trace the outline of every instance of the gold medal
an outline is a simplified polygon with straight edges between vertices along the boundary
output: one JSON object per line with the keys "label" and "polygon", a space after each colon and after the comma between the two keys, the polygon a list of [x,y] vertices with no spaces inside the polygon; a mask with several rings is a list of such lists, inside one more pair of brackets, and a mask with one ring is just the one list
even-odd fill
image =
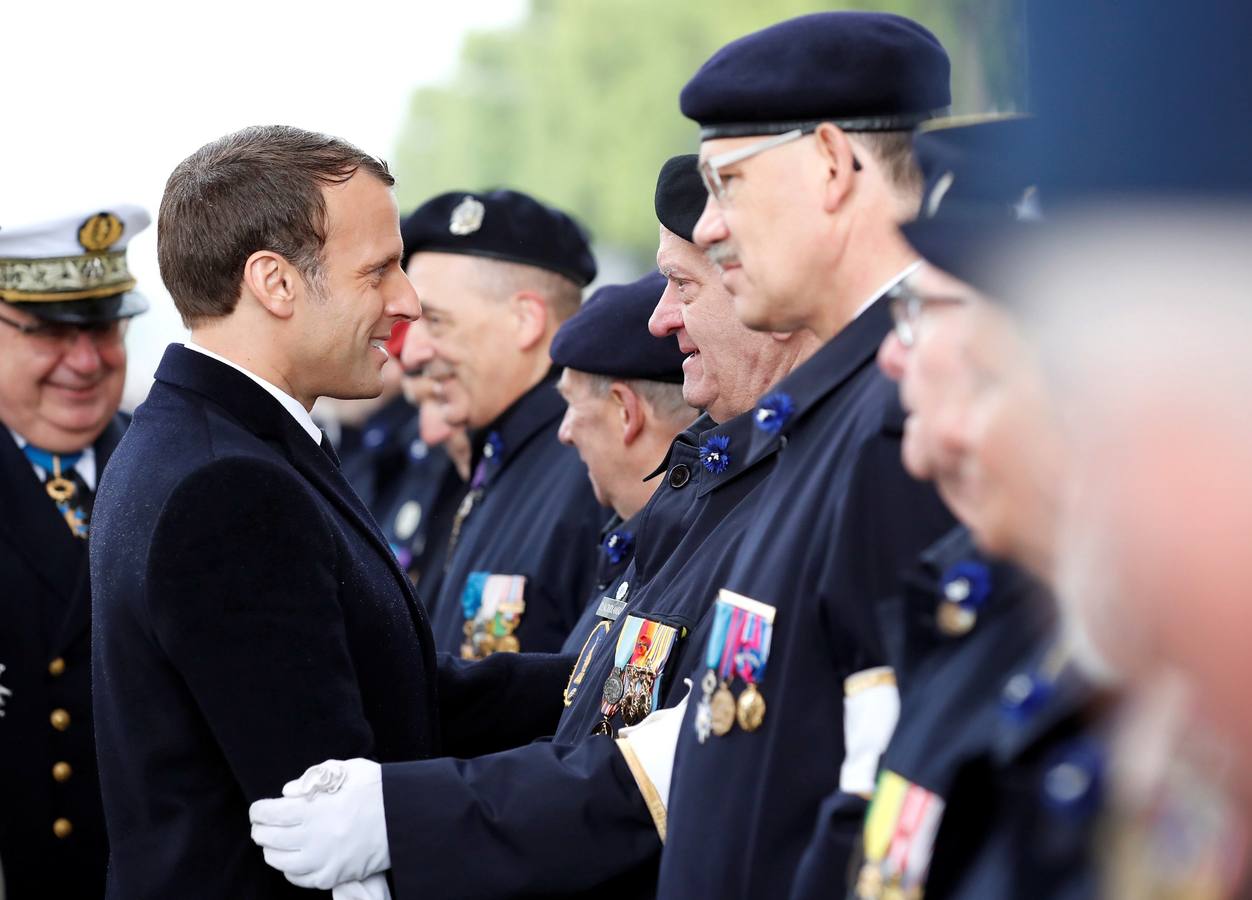
{"label": "gold medal", "polygon": [[936,620],[940,631],[949,636],[960,636],[968,633],[973,627],[977,618],[977,614],[957,603],[946,600],[939,604],[936,614]]}
{"label": "gold medal", "polygon": [[757,689],[755,684],[750,683],[740,696],[737,705],[737,722],[742,729],[747,732],[754,732],[762,723],[767,708],[763,697]]}
{"label": "gold medal", "polygon": [[714,694],[711,701],[711,732],[718,737],[726,735],[733,727],[736,713],[736,707],[734,697],[726,684],[722,683]]}
{"label": "gold medal", "polygon": [[475,621],[472,619],[467,619],[464,624],[463,628],[463,632],[466,638],[472,638],[475,627]]}
{"label": "gold medal", "polygon": [[520,644],[517,638],[513,634],[501,636],[496,642],[495,651],[505,653],[516,653],[520,651]]}
{"label": "gold medal", "polygon": [[856,887],[856,897],[860,900],[880,900],[883,889],[883,877],[877,865],[872,862],[866,862],[860,871]]}

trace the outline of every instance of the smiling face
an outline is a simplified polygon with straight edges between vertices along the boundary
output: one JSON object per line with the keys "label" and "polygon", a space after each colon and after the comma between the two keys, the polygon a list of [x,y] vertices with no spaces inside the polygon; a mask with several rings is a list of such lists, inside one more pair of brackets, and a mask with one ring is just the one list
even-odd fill
{"label": "smiling face", "polygon": [[716,268],[699,249],[661,226],[657,261],[659,269],[669,282],[649,322],[649,331],[658,338],[676,334],[680,349],[688,355],[683,364],[683,398],[690,407],[705,410],[720,423],[750,409],[776,378],[779,361],[787,352],[772,335],[748,330],[735,315],[735,309]]}
{"label": "smiling face", "polygon": [[[125,322],[118,322],[112,327],[95,335],[71,329],[65,335],[26,335],[7,325],[0,325],[0,422],[22,435],[29,442],[52,452],[73,453],[93,443],[118,411],[126,373]],[[40,320],[12,304],[0,303],[0,315],[23,324],[37,324]]]}
{"label": "smiling face", "polygon": [[296,324],[293,374],[291,378],[298,397],[328,396],[343,399],[375,397],[383,391],[383,367],[389,357],[384,347],[396,322],[422,315],[415,291],[399,265],[402,250],[396,201],[390,189],[371,175],[358,173],[344,183],[324,189],[327,215],[327,238],[321,253],[321,275],[306,285],[308,299]]}
{"label": "smiling face", "polygon": [[409,332],[418,332],[413,345],[414,360],[425,354],[430,358],[423,370],[438,382],[439,392],[450,425],[480,428],[487,426],[524,392],[521,355],[513,312],[505,297],[493,296],[482,268],[494,265],[492,261],[468,255],[418,251],[409,262],[408,272],[423,304],[423,328],[412,327]]}

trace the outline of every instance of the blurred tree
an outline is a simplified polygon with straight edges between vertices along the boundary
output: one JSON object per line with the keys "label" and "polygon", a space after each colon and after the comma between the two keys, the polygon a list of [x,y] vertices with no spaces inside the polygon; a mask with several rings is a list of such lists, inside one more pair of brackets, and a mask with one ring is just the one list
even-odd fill
{"label": "blurred tree", "polygon": [[639,269],[651,265],[656,239],[651,197],[659,165],[671,155],[696,149],[696,128],[678,112],[679,89],[712,52],[732,39],[791,16],[833,8],[886,10],[912,17],[933,30],[952,54],[955,113],[1012,108],[1020,86],[1012,76],[1014,0],[856,0],[835,4],[802,0],[722,0],[717,5],[666,0],[532,0],[527,17],[513,27],[469,34],[450,82],[420,89],[413,95],[394,159],[401,208],[406,211],[435,193],[456,188],[477,189],[506,185],[528,191],[577,215],[591,230],[599,248],[623,252]]}

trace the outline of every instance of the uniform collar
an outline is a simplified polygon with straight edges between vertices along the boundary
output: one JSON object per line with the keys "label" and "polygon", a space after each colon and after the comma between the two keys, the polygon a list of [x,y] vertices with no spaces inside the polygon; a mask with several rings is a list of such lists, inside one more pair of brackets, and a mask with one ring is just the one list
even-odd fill
{"label": "uniform collar", "polygon": [[[100,467],[97,463],[94,446],[89,445],[78,452],[82,455],[75,464],[74,469],[82,479],[88,490],[95,491],[98,472]],[[23,450],[29,442],[18,432],[10,428],[9,431],[19,450]],[[31,462],[32,470],[42,478],[49,475],[40,467]]]}
{"label": "uniform collar", "polygon": [[794,432],[810,410],[817,406],[867,365],[872,365],[879,348],[891,325],[889,306],[884,294],[907,274],[906,270],[885,287],[863,312],[758,401],[755,413],[762,414],[769,408],[786,407],[785,419],[774,433],[758,427],[754,441],[766,448],[780,436],[787,436]]}
{"label": "uniform collar", "polygon": [[490,424],[472,434],[471,472],[475,470],[484,455],[484,448],[490,440],[495,447],[492,466],[495,470],[503,469],[537,433],[564,415],[565,403],[555,386],[561,370],[553,366],[540,382],[533,386]]}
{"label": "uniform collar", "polygon": [[673,440],[666,455],[657,468],[643,479],[646,482],[662,474],[668,470],[675,447],[680,444],[692,448],[697,447],[699,437],[702,432],[715,427],[717,424],[707,412],[702,414],[690,425]]}
{"label": "uniform collar", "polygon": [[766,440],[757,439],[758,430],[755,425],[755,408],[720,424],[716,424],[698,433],[695,443],[703,458],[711,450],[721,455],[717,465],[711,466],[702,461],[695,471],[697,496],[702,496],[732,481],[777,451],[781,444],[778,435]]}

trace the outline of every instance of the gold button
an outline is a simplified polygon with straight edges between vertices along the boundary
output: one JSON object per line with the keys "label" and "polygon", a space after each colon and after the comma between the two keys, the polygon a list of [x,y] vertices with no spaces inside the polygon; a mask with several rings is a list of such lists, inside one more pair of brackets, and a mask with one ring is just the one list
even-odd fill
{"label": "gold button", "polygon": [[48,668],[49,673],[54,677],[62,675],[64,673],[66,666],[65,660],[61,657],[57,657],[50,662]]}
{"label": "gold button", "polygon": [[53,824],[53,831],[55,836],[60,839],[68,838],[72,834],[73,828],[72,824],[67,818],[57,818]]}
{"label": "gold button", "polygon": [[69,780],[72,775],[72,768],[67,762],[59,761],[52,768],[52,775],[55,781],[64,783]]}
{"label": "gold button", "polygon": [[58,708],[53,710],[50,716],[50,720],[52,727],[59,731],[63,731],[67,730],[70,724],[70,715],[66,710]]}

